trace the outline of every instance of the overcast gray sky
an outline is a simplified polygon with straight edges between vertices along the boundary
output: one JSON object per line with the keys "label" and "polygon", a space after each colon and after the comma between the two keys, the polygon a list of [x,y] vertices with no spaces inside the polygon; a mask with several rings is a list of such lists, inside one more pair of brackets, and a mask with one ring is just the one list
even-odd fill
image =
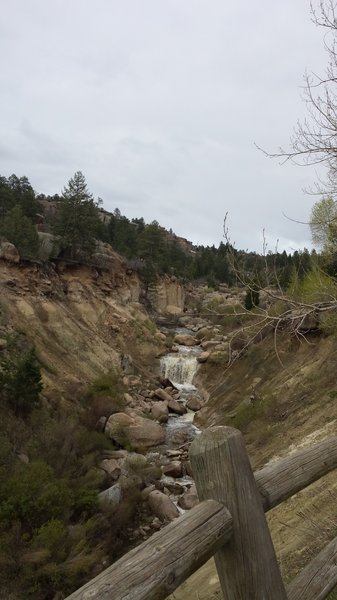
{"label": "overcast gray sky", "polygon": [[217,244],[222,240],[224,215],[228,210],[230,234],[237,247],[262,251],[262,229],[266,230],[269,249],[273,250],[277,239],[281,249],[302,248],[311,242],[308,228],[286,220],[281,213],[306,222],[315,199],[303,193],[303,189],[315,180],[315,169],[283,165],[269,159],[256,149],[254,142],[271,151],[287,144],[297,119],[305,116],[305,106],[300,97],[305,69],[322,73],[326,63],[321,31],[311,23],[309,0],[91,0],[1,0],[0,51],[2,59],[0,86],[0,175],[27,175],[36,192],[59,193],[76,170],[82,171],[94,196],[101,196],[108,211],[117,207],[129,218],[143,216],[147,222],[154,220],[196,243]]}

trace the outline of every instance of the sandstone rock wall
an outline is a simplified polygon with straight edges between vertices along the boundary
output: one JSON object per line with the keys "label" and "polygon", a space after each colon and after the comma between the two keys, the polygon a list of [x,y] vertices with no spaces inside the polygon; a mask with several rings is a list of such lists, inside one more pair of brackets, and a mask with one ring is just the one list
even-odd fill
{"label": "sandstone rock wall", "polygon": [[152,307],[157,313],[161,314],[178,315],[183,313],[185,304],[185,292],[184,287],[174,278],[166,277],[158,281],[156,285],[149,289],[147,295],[149,301]]}

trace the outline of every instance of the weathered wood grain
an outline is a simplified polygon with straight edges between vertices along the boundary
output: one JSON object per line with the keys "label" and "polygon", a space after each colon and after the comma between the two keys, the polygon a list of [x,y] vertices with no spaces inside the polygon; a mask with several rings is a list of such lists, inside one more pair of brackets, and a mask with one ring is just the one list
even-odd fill
{"label": "weathered wood grain", "polygon": [[212,498],[226,505],[233,517],[233,535],[228,543],[216,553],[215,559],[222,590],[225,600],[286,600],[286,594],[277,562],[274,549],[259,493],[249,461],[242,435],[239,431],[228,427],[212,427],[205,431],[193,441],[190,451],[190,458],[200,500]]}
{"label": "weathered wood grain", "polygon": [[311,447],[300,450],[288,457],[283,458],[276,462],[269,465],[254,473],[255,479],[263,502],[264,510],[268,511],[299,491],[303,489],[329,472],[337,467],[337,435],[318,443]]}
{"label": "weathered wood grain", "polygon": [[287,592],[288,600],[324,600],[337,584],[337,537],[322,550],[318,556],[313,559],[287,587]]}
{"label": "weathered wood grain", "polygon": [[230,538],[232,530],[232,519],[227,509],[221,504],[212,500],[207,500],[177,519],[127,554],[92,580],[69,596],[67,600],[160,600],[165,598],[179,586],[183,581],[203,564]]}
{"label": "weathered wood grain", "polygon": [[[69,600],[162,600],[196,570],[215,552],[221,548],[221,569],[223,572],[223,559],[228,562],[227,572],[231,572],[233,542],[224,546],[230,537],[231,525],[231,516],[224,506],[212,500],[207,500],[194,509],[169,525],[115,563],[94,579],[68,597]],[[337,467],[337,435],[262,468],[254,474],[259,493],[258,497],[266,512]],[[223,455],[222,440],[223,433],[215,432],[225,428],[213,428],[208,435],[215,436],[217,443],[204,442],[197,451],[193,448],[191,454],[199,455],[198,459],[191,458],[196,480],[202,478],[209,492],[209,497],[219,498],[225,505],[229,500],[222,490],[232,472],[235,476],[235,492],[232,499],[234,514],[242,513],[245,519],[239,524],[249,529],[251,519],[257,524],[255,517],[256,488],[252,497],[250,493],[251,479],[247,489],[247,472],[241,465],[249,463],[245,451],[236,449],[237,442],[231,442],[227,449],[227,456],[224,467],[219,465],[218,458]],[[295,579],[287,589],[289,600],[323,600],[337,583],[337,541],[333,540]],[[245,595],[233,595],[231,591],[225,598],[229,600],[243,599],[257,600],[286,598],[281,586],[279,572],[276,568],[278,591],[274,589],[274,576],[275,562],[273,556],[271,563],[261,562],[264,555],[257,549],[254,530],[247,536],[251,546],[245,560],[245,552],[250,547],[244,544],[243,553],[240,559],[243,565],[246,560],[259,564],[263,579],[270,573],[273,579],[273,592],[260,590],[254,596],[250,591]],[[206,459],[204,454],[208,443],[213,451]],[[204,475],[199,475],[200,465],[202,470],[207,469]],[[199,491],[201,499],[205,496]],[[265,521],[262,528],[265,533]],[[200,437],[193,444],[199,443]],[[246,500],[245,511],[243,506]]]}

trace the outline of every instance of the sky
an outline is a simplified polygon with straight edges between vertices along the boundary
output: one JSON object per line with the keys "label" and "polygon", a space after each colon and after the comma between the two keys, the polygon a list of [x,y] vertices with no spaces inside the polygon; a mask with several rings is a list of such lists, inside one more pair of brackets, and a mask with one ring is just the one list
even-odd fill
{"label": "sky", "polygon": [[318,199],[304,192],[316,179],[315,169],[269,159],[255,145],[274,153],[280,146],[287,147],[297,121],[306,117],[306,106],[301,97],[305,71],[323,73],[327,60],[323,47],[323,32],[311,22],[309,0],[121,0],[1,0],[0,51],[2,59],[0,85],[0,174],[7,177],[12,173],[27,176],[35,190],[47,194],[59,193],[77,170],[82,171],[95,198],[101,197],[107,210],[118,209],[129,218],[142,217],[148,222],[155,221],[197,244],[218,245],[223,239],[223,223],[226,212],[230,238],[237,248],[262,251],[264,235],[268,249],[292,250],[310,247],[310,229],[286,218],[308,222],[313,203]]}

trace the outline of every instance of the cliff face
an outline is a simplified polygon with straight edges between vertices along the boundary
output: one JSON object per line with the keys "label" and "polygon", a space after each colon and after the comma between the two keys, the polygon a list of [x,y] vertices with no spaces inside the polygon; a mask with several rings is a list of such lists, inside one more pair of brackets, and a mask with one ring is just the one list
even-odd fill
{"label": "cliff face", "polygon": [[153,309],[159,314],[178,315],[182,314],[184,310],[185,300],[185,289],[175,278],[165,277],[158,281],[156,285],[152,287],[148,290],[147,296]]}
{"label": "cliff face", "polygon": [[34,345],[42,364],[45,394],[54,398],[57,393],[69,399],[101,373],[120,366],[125,353],[129,354],[139,367],[150,368],[152,373],[156,372],[156,355],[164,350],[160,336],[151,326],[144,308],[139,302],[141,288],[137,275],[125,270],[121,261],[116,258],[115,269],[100,274],[96,269],[80,266],[73,267],[51,266],[45,267],[30,265],[21,266],[0,261],[0,338],[17,331],[25,335]]}

